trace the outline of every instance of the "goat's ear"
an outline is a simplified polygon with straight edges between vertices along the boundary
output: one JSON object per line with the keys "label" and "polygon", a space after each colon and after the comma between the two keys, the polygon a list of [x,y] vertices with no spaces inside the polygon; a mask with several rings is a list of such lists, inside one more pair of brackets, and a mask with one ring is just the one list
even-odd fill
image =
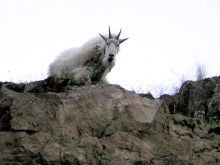
{"label": "goat's ear", "polygon": [[107,39],[107,37],[106,39],[103,35],[99,34],[103,39],[106,43]]}
{"label": "goat's ear", "polygon": [[124,39],[119,39],[119,44],[120,44],[130,38],[126,38]]}

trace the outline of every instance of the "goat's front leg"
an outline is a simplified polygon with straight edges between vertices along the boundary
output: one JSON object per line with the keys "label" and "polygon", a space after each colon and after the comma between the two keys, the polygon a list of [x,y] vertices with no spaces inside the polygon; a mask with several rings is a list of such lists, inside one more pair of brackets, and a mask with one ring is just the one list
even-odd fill
{"label": "goat's front leg", "polygon": [[102,78],[101,81],[101,83],[107,84],[111,84],[105,79],[107,78]]}

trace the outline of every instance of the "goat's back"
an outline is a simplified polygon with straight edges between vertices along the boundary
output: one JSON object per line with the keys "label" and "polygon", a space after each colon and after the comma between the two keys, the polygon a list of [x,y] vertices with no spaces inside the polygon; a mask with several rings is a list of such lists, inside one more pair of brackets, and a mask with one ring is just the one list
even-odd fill
{"label": "goat's back", "polygon": [[51,65],[50,63],[49,70],[49,75],[52,76],[62,77],[62,74],[71,70],[74,68],[78,68],[83,66],[83,64],[87,61],[98,52],[97,51],[96,45],[104,45],[104,40],[99,36],[96,37],[90,40],[84,44],[80,47],[73,48],[65,51],[59,55]]}

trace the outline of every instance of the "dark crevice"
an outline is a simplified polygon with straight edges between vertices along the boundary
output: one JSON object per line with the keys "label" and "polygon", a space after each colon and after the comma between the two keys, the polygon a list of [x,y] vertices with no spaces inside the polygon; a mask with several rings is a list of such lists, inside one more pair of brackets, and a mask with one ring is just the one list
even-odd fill
{"label": "dark crevice", "polygon": [[169,118],[170,117],[167,117],[164,122],[163,125],[163,133],[165,130],[166,125],[167,127],[167,122]]}
{"label": "dark crevice", "polygon": [[106,135],[106,131],[107,129],[111,124],[112,123],[108,124],[104,130],[97,136],[98,139],[102,139],[101,138],[110,136],[111,135]]}
{"label": "dark crevice", "polygon": [[25,84],[21,83],[22,84],[9,83],[7,86],[7,88],[14,91],[19,93],[23,93],[23,92],[25,88]]}
{"label": "dark crevice", "polygon": [[14,130],[12,129],[9,131],[14,132],[25,132],[29,134],[33,134],[37,132],[38,131],[32,130],[21,130],[23,129],[19,130]]}
{"label": "dark crevice", "polygon": [[12,118],[10,112],[10,108],[3,108],[5,109],[0,109],[0,131],[11,131],[11,126],[10,122]]}
{"label": "dark crevice", "polygon": [[139,160],[141,161],[136,161],[135,160],[134,165],[149,165],[149,162],[147,161],[143,161]]}
{"label": "dark crevice", "polygon": [[214,133],[220,135],[220,127],[215,127],[217,128],[211,128],[208,133],[209,134]]}
{"label": "dark crevice", "polygon": [[63,135],[62,133],[60,139],[59,143],[60,147],[59,145],[59,159],[61,163],[62,161],[62,147],[63,139]]}
{"label": "dark crevice", "polygon": [[108,137],[112,135],[113,134],[105,134],[104,138],[105,137]]}

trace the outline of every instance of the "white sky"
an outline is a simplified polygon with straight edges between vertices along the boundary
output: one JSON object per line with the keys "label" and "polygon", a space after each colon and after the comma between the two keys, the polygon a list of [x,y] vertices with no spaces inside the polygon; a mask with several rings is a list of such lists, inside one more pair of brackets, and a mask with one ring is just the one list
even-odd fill
{"label": "white sky", "polygon": [[163,86],[165,91],[174,85],[178,86],[182,77],[195,80],[195,74],[196,64],[205,64],[208,72],[208,77],[216,76],[220,76],[220,70],[219,66],[220,58],[220,0],[95,0],[91,1],[87,0],[0,0],[0,81],[26,82],[43,79],[47,77],[48,65],[64,50],[74,47],[79,46],[99,33],[107,35],[110,24],[112,33],[118,33],[121,27],[122,29],[121,38],[130,38],[121,45],[121,50],[118,54],[115,67],[108,76],[109,83],[118,84],[127,89],[135,89],[140,92],[145,92],[148,90],[160,92],[158,88]]}

